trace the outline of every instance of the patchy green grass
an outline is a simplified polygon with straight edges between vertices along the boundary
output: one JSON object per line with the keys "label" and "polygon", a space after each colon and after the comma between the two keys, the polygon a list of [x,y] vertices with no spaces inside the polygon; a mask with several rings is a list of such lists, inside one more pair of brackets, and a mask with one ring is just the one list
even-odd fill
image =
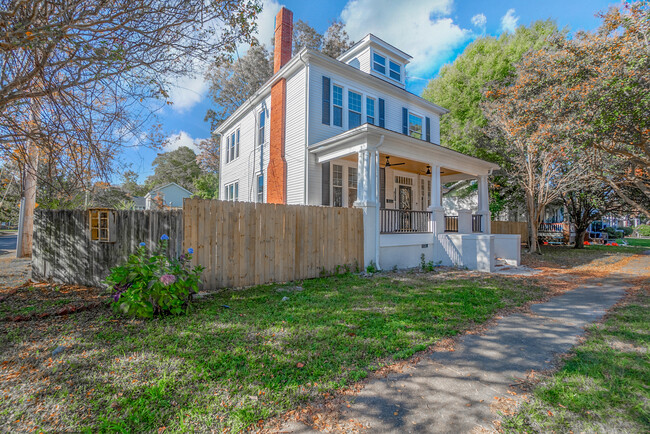
{"label": "patchy green grass", "polygon": [[[0,382],[0,430],[12,431],[37,427],[42,430],[148,432],[164,427],[171,431],[217,431],[227,428],[237,431],[326,393],[331,393],[362,378],[392,359],[406,358],[445,337],[455,335],[492,317],[499,309],[513,307],[544,296],[545,288],[525,285],[527,280],[452,271],[439,274],[387,274],[368,278],[352,274],[304,281],[301,287],[270,285],[239,291],[227,291],[199,301],[190,315],[145,321],[114,318],[107,309],[28,323],[5,323],[0,330]],[[62,345],[68,349],[53,357],[52,350]]]}
{"label": "patchy green grass", "polygon": [[[541,255],[522,252],[522,262],[526,265],[535,267],[544,266],[563,268],[591,267],[593,268],[613,264],[623,259],[646,251],[650,247],[643,245],[645,240],[639,239],[640,243],[634,244],[632,243],[628,246],[614,246],[592,245],[586,246],[582,249],[576,249],[570,246],[556,245],[541,246]],[[626,238],[625,240],[629,242],[634,239]]]}
{"label": "patchy green grass", "polygon": [[646,239],[640,238],[625,238],[625,240],[630,246],[639,247],[647,249],[650,249],[650,238]]}
{"label": "patchy green grass", "polygon": [[586,341],[575,348],[563,367],[553,375],[544,379],[535,391],[530,403],[525,403],[517,414],[505,420],[503,425],[506,431],[529,432],[626,432],[635,433],[650,432],[650,294],[645,290],[634,296],[629,304],[616,308],[611,316],[602,324],[595,325],[590,328]]}

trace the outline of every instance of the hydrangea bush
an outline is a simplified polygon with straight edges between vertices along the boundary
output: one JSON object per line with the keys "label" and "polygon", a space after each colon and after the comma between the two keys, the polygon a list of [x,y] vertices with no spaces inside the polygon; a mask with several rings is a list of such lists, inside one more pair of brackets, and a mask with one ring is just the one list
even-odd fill
{"label": "hydrangea bush", "polygon": [[113,309],[119,313],[146,318],[150,318],[156,315],[168,314],[179,315],[187,312],[193,295],[197,292],[203,267],[199,265],[194,267],[189,264],[194,250],[189,248],[187,254],[182,254],[178,259],[170,259],[167,254],[169,236],[163,235],[153,250],[147,249],[146,243],[141,243],[135,253],[130,255],[125,264],[112,268],[106,282],[112,294],[112,301]]}

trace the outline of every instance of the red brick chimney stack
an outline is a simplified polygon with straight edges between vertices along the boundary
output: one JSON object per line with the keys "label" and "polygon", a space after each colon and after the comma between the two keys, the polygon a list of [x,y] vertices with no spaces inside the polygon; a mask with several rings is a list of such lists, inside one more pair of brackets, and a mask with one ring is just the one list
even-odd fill
{"label": "red brick chimney stack", "polygon": [[274,55],[274,73],[276,73],[292,58],[292,40],[293,18],[293,13],[289,10],[283,7],[278,13],[275,20],[275,32],[274,36],[275,40]]}
{"label": "red brick chimney stack", "polygon": [[[269,162],[267,172],[267,203],[287,204],[287,165],[285,157],[286,96],[286,79],[282,78],[272,85],[271,93],[270,136]],[[291,11],[283,7],[276,16],[275,27],[274,73],[278,72],[292,57],[292,43],[293,15]]]}

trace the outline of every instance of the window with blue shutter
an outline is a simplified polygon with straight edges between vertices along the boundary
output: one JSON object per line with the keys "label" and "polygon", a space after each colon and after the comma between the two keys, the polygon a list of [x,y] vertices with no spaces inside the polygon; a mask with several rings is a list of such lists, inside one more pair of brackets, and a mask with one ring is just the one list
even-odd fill
{"label": "window with blue shutter", "polygon": [[403,118],[402,122],[402,126],[403,134],[408,135],[409,133],[409,126],[408,121],[409,123],[408,116],[408,109],[403,107],[402,112],[402,116]]}
{"label": "window with blue shutter", "polygon": [[385,128],[385,103],[384,99],[379,98],[378,100],[379,114],[379,127]]}
{"label": "window with blue shutter", "polygon": [[333,125],[335,126],[342,127],[343,103],[343,88],[339,86],[333,84],[333,94],[332,98],[333,110]]}
{"label": "window with blue shutter", "polygon": [[330,125],[330,92],[331,94],[330,85],[330,81],[329,77],[323,76],[322,79],[322,123],[326,125]]}
{"label": "window with blue shutter", "polygon": [[426,139],[427,142],[431,142],[430,122],[430,117],[426,117]]}

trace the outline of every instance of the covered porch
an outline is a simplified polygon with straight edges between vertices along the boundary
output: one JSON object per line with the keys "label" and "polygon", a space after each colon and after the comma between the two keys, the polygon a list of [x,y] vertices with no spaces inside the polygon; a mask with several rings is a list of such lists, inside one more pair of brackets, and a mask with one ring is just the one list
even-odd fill
{"label": "covered porch", "polygon": [[[323,203],[332,206],[356,206],[364,210],[364,261],[366,266],[372,262],[382,269],[415,267],[423,261],[487,271],[493,270],[496,259],[500,258],[511,264],[519,265],[519,240],[513,235],[492,235],[490,229],[488,175],[499,166],[431,143],[371,125],[366,124],[308,147],[323,170]],[[442,201],[444,184],[462,180],[476,180],[477,188],[473,209],[449,206],[445,209]]]}

